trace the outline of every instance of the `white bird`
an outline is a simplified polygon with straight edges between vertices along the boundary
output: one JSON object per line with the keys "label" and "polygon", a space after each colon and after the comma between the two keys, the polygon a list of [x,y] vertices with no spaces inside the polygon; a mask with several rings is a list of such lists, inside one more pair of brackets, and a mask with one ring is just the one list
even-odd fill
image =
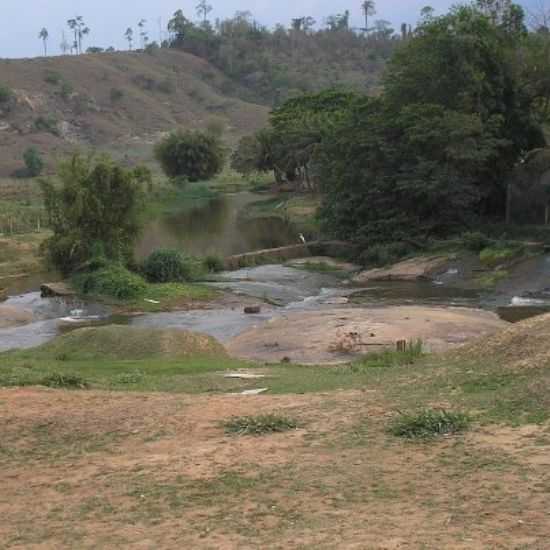
{"label": "white bird", "polygon": [[299,238],[303,244],[306,244],[306,240],[303,234],[301,233],[299,236]]}

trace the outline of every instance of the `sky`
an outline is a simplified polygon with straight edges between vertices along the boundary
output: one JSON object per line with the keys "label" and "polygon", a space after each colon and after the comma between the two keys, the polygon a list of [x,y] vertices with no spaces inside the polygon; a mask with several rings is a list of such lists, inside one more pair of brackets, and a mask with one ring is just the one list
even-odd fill
{"label": "sky", "polygon": [[[85,43],[85,47],[92,46],[108,47],[113,46],[117,49],[124,49],[127,45],[123,37],[125,30],[131,26],[136,28],[140,19],[146,19],[151,39],[159,40],[159,18],[164,28],[172,13],[181,8],[188,18],[195,19],[195,7],[199,0],[0,0],[2,11],[0,19],[0,57],[5,58],[33,57],[42,55],[42,44],[38,37],[40,30],[45,26],[50,33],[49,47],[51,54],[58,54],[63,30],[67,31],[66,20],[80,14],[92,31]],[[260,23],[270,26],[280,23],[287,25],[293,17],[312,15],[320,24],[327,15],[350,10],[353,26],[362,27],[360,0],[208,0],[214,9],[210,15],[211,19],[228,17],[238,10],[249,10]],[[377,0],[377,19],[390,20],[398,29],[402,22],[415,23],[421,8],[428,4],[441,14],[457,0]],[[521,0],[524,5],[531,7],[545,2],[545,0]]]}

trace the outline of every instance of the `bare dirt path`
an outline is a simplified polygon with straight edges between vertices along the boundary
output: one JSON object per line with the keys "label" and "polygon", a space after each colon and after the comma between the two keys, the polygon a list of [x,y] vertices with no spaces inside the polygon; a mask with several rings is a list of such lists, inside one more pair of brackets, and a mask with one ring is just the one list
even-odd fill
{"label": "bare dirt path", "polygon": [[[477,428],[467,436],[420,444],[405,443],[384,432],[395,406],[375,391],[358,391],[302,396],[202,396],[55,391],[29,388],[0,391],[0,465],[2,490],[0,494],[0,548],[114,548],[240,548],[325,548],[544,549],[550,539],[550,478],[549,469],[550,433],[544,427],[502,428],[491,427]],[[299,419],[299,430],[260,438],[225,436],[220,422],[234,415],[254,414],[277,411]]]}

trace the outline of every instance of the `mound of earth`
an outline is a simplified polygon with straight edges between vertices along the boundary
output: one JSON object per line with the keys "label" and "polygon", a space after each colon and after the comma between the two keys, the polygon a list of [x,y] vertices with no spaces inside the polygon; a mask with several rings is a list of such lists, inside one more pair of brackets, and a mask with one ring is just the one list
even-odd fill
{"label": "mound of earth", "polygon": [[392,266],[385,268],[378,268],[362,272],[353,278],[353,282],[360,285],[369,283],[375,281],[409,281],[430,280],[447,270],[449,262],[448,258],[444,256],[431,256],[427,257],[417,257],[400,262]]}
{"label": "mound of earth", "polygon": [[277,362],[285,360],[305,364],[325,364],[345,362],[359,355],[394,347],[398,341],[413,341],[422,340],[428,351],[443,352],[482,335],[489,335],[509,325],[492,313],[476,309],[409,306],[379,308],[336,309],[291,313],[246,331],[230,341],[227,347],[230,354],[242,358],[260,361]]}
{"label": "mound of earth", "polygon": [[504,369],[542,368],[550,365],[550,313],[526,320],[510,326],[504,330],[469,344],[456,353],[460,358],[466,360],[473,360],[488,359],[499,364]]}
{"label": "mound of earth", "polygon": [[137,360],[151,358],[165,358],[176,359],[194,356],[202,356],[221,357],[226,356],[226,352],[222,345],[213,338],[203,334],[171,329],[161,330],[111,325],[103,327],[91,327],[79,329],[59,337],[52,342],[43,346],[42,350],[56,356],[66,355],[74,360],[87,359]]}

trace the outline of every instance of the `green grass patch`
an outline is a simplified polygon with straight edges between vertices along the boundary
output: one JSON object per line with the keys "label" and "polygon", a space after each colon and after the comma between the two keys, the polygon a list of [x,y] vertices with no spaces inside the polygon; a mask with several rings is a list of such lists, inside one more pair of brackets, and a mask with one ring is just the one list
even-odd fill
{"label": "green grass patch", "polygon": [[89,383],[80,376],[72,374],[62,374],[57,372],[49,375],[41,380],[39,385],[57,389],[85,389],[89,388]]}
{"label": "green grass patch", "polygon": [[482,264],[488,267],[495,267],[506,264],[520,257],[524,254],[524,248],[521,246],[511,246],[499,247],[498,246],[485,248],[480,252],[480,260]]}
{"label": "green grass patch", "polygon": [[323,273],[340,273],[341,269],[339,267],[330,264],[326,262],[311,262],[307,261],[309,262],[301,263],[298,265],[291,265],[291,267],[308,271],[312,272]]}
{"label": "green grass patch", "polygon": [[351,369],[357,371],[372,368],[383,368],[403,366],[408,365],[412,365],[419,361],[424,356],[423,347],[423,342],[420,340],[408,342],[403,350],[393,350],[387,349],[380,352],[368,354],[363,358],[351,365]]}
{"label": "green grass patch", "polygon": [[470,422],[469,417],[462,413],[443,410],[432,410],[428,409],[415,414],[401,414],[393,423],[388,430],[394,436],[412,439],[422,439],[431,438],[444,435],[450,435],[462,432],[468,429]]}
{"label": "green grass patch", "polygon": [[264,414],[266,415],[251,416],[235,417],[223,423],[226,434],[230,435],[245,436],[247,435],[258,436],[288,431],[296,429],[298,425],[296,421],[288,417],[275,414]]}

